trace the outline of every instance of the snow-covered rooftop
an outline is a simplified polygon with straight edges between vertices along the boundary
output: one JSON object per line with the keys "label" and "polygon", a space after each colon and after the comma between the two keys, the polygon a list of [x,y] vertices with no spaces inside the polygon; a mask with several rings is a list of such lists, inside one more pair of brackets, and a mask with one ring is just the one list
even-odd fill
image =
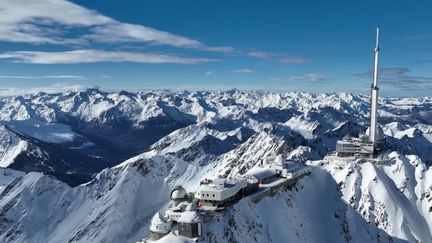
{"label": "snow-covered rooftop", "polygon": [[177,222],[182,223],[195,223],[202,222],[202,216],[196,211],[186,211],[182,213],[181,214],[181,215]]}

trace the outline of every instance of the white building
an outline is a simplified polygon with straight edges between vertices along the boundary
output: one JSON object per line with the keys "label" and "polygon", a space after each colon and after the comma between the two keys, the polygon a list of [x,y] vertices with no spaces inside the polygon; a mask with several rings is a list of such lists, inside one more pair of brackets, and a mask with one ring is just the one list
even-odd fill
{"label": "white building", "polygon": [[277,165],[275,169],[277,174],[281,176],[282,177],[289,179],[294,179],[302,176],[306,174],[311,173],[311,168],[308,166],[306,166],[296,162],[289,161],[279,165]]}
{"label": "white building", "polygon": [[365,139],[351,138],[345,138],[345,139],[337,141],[336,145],[336,149],[335,152],[337,156],[342,157],[355,156],[359,157],[361,156],[365,157],[369,157],[373,155],[374,151],[374,144],[370,142]]}
{"label": "white building", "polygon": [[251,176],[255,178],[261,182],[265,181],[265,180],[276,176],[285,178],[290,179],[296,178],[303,175],[311,172],[310,167],[304,165],[297,162],[291,160],[287,160],[286,156],[280,155],[275,156],[271,156],[264,158],[262,163],[258,166],[248,171],[245,175]]}
{"label": "white building", "polygon": [[242,196],[238,194],[241,193],[242,189],[246,188],[248,184],[246,178],[229,178],[231,179],[223,178],[217,178],[213,180],[206,179],[202,181],[195,195],[195,198],[199,199],[201,203],[206,204],[212,206],[218,206],[231,200],[234,200],[237,195]]}
{"label": "white building", "polygon": [[166,235],[171,231],[172,227],[172,222],[171,218],[167,215],[163,216],[158,212],[157,212],[152,219],[150,227],[151,235],[151,239],[154,241],[158,240]]}
{"label": "white building", "polygon": [[191,203],[187,206],[185,210],[181,215],[181,217],[177,220],[178,224],[178,234],[185,237],[192,238],[200,237],[202,234],[202,227],[203,221],[202,217],[197,211],[197,207],[196,205]]}

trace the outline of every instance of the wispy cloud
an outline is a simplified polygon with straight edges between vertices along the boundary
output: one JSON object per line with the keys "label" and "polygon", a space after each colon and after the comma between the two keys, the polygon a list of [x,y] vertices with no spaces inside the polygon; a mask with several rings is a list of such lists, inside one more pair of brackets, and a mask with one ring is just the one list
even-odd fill
{"label": "wispy cloud", "polygon": [[321,81],[326,81],[329,79],[324,75],[316,73],[308,73],[308,74],[297,76],[291,76],[287,78],[287,80],[292,81],[314,81],[312,82]]}
{"label": "wispy cloud", "polygon": [[0,75],[0,79],[82,79],[86,78],[84,76],[74,75],[51,75],[41,76],[15,75]]}
{"label": "wispy cloud", "polygon": [[213,59],[199,58],[193,58],[160,54],[146,53],[138,53],[114,51],[108,51],[94,50],[88,49],[90,50],[81,50],[58,52],[23,51],[7,52],[0,54],[0,59],[10,59],[14,62],[20,63],[43,64],[68,64],[83,63],[106,62],[131,62],[144,63],[159,64],[163,63],[186,64],[196,64],[214,61]]}
{"label": "wispy cloud", "polygon": [[206,76],[213,76],[214,74],[214,72],[210,71],[208,71],[203,74]]}
{"label": "wispy cloud", "polygon": [[308,62],[305,58],[297,56],[290,56],[284,55],[286,56],[281,56],[277,59],[281,62],[284,63],[286,63],[303,64]]}
{"label": "wispy cloud", "polygon": [[255,73],[255,71],[251,69],[247,68],[243,68],[239,69],[236,69],[231,72],[238,73]]}
{"label": "wispy cloud", "polygon": [[269,77],[268,80],[271,81],[282,81],[286,80],[286,78],[278,77]]}
{"label": "wispy cloud", "polygon": [[248,56],[258,58],[271,58],[283,63],[303,64],[308,62],[308,60],[307,59],[303,57],[285,54],[281,54],[277,53],[269,52],[254,50],[246,52],[247,57]]}
{"label": "wispy cloud", "polygon": [[422,40],[429,39],[431,36],[424,34],[416,34],[414,35],[407,35],[402,37],[402,39],[409,40]]}
{"label": "wispy cloud", "polygon": [[254,50],[252,51],[247,52],[247,55],[251,57],[262,58],[268,58],[273,56],[274,55],[276,54],[268,52]]}
{"label": "wispy cloud", "polygon": [[51,93],[55,93],[71,91],[78,91],[86,89],[87,87],[80,85],[70,85],[64,84],[58,83],[60,84],[54,84],[49,86],[41,87],[28,87],[24,88],[14,87],[4,88],[0,88],[0,96],[11,96],[18,95],[31,94],[39,92]]}
{"label": "wispy cloud", "polygon": [[411,63],[412,64],[416,65],[421,64],[423,64],[432,63],[432,59],[419,59],[421,60],[417,60]]}
{"label": "wispy cloud", "polygon": [[202,46],[198,48],[198,49],[206,51],[210,51],[226,53],[231,53],[235,51],[236,50],[232,47],[227,46],[213,47],[206,46]]}
{"label": "wispy cloud", "polygon": [[[388,68],[383,68],[379,70],[379,81],[384,85],[390,85],[401,89],[408,90],[421,90],[428,89],[432,88],[432,76],[425,76],[411,75],[411,70],[405,67],[392,67]],[[366,72],[354,74],[356,76],[364,79],[368,79],[372,80],[373,75],[372,70]]]}
{"label": "wispy cloud", "polygon": [[40,44],[73,44],[78,45],[89,44],[92,42],[116,43],[121,42],[141,42],[145,43],[197,49],[201,50],[223,52],[229,52],[233,50],[231,47],[210,47],[194,39],[170,33],[145,26],[121,22],[71,2],[63,0],[2,0],[0,3],[0,40],[4,41]]}

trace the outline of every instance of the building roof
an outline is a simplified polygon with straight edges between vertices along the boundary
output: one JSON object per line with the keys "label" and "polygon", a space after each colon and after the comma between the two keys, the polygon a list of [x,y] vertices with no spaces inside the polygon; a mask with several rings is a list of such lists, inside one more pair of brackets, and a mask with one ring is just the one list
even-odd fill
{"label": "building roof", "polygon": [[284,165],[284,169],[288,170],[286,171],[290,173],[296,173],[294,172],[300,171],[304,169],[307,169],[308,167],[302,164],[298,163],[291,162],[289,163],[285,163]]}
{"label": "building roof", "polygon": [[200,214],[195,211],[186,211],[182,213],[181,214],[181,215],[177,222],[182,223],[195,223],[202,222],[202,218]]}
{"label": "building roof", "polygon": [[232,188],[238,185],[239,184],[246,184],[247,182],[248,181],[244,178],[228,178],[230,179],[224,178],[218,178],[214,180],[209,182],[210,183],[204,183],[200,185],[199,189],[202,190],[210,190],[208,191],[216,190],[220,190]]}
{"label": "building roof", "polygon": [[150,227],[150,229],[152,232],[165,233],[169,232],[171,229],[172,220],[171,219],[169,216],[164,216],[158,212],[153,216]]}
{"label": "building roof", "polygon": [[252,176],[257,179],[260,180],[268,178],[276,174],[274,170],[270,168],[266,167],[268,168],[259,167],[255,167],[248,171],[245,175],[248,175]]}

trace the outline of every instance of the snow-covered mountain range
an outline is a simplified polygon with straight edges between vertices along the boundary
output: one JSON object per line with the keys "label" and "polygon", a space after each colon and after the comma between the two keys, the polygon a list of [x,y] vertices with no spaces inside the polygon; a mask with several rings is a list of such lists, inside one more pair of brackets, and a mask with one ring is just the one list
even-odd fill
{"label": "snow-covered mountain range", "polygon": [[292,188],[256,204],[245,198],[228,210],[224,216],[204,225],[205,242],[432,242],[432,98],[380,98],[379,119],[386,137],[385,154],[381,163],[348,164],[338,169],[323,163],[322,158],[335,147],[336,140],[348,135],[357,135],[365,131],[368,123],[369,97],[342,93],[329,94],[248,92],[235,90],[216,92],[105,92],[95,89],[85,91],[54,94],[39,93],[31,95],[0,98],[0,166],[4,167],[0,172],[0,238],[5,242],[133,242],[149,235],[148,227],[153,214],[167,207],[169,192],[175,185],[182,185],[189,191],[194,191],[203,177],[219,174],[231,175],[242,174],[268,155],[286,154],[312,166],[312,174],[302,179]]}

